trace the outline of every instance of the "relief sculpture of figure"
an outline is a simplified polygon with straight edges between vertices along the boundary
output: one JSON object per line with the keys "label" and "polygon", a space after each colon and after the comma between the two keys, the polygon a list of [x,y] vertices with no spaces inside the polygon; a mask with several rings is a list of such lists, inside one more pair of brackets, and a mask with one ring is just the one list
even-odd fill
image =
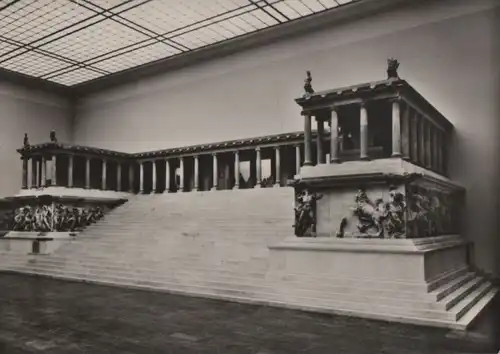
{"label": "relief sculpture of figure", "polygon": [[24,134],[23,145],[24,147],[28,147],[30,146],[29,142],[28,135],[27,133]]}
{"label": "relief sculpture of figure", "polygon": [[57,139],[55,130],[52,130],[50,133],[50,141],[54,143],[57,143],[58,141]]}
{"label": "relief sculpture of figure", "polygon": [[[405,236],[405,222],[406,202],[403,194],[397,191],[395,187],[391,186],[389,194],[390,198],[388,202],[384,202],[382,198],[377,198],[374,202],[369,198],[366,192],[363,188],[359,189],[355,199],[356,206],[352,209],[352,214],[358,221],[357,228],[360,234],[355,237],[382,238],[400,238]],[[345,229],[348,224],[348,218],[343,218],[336,236],[342,239],[345,235]]]}
{"label": "relief sculpture of figure", "polygon": [[305,188],[297,197],[297,202],[294,207],[295,213],[295,235],[299,237],[310,236],[315,236],[316,228],[316,201],[321,199],[323,195],[316,193],[311,193]]}
{"label": "relief sculpture of figure", "polygon": [[399,79],[399,76],[397,71],[399,67],[400,63],[396,59],[392,58],[389,58],[387,61],[388,66],[387,71],[388,79]]}
{"label": "relief sculpture of figure", "polygon": [[304,85],[305,95],[310,95],[314,93],[314,89],[312,87],[312,83],[311,85],[312,80],[311,73],[312,72],[308,71],[306,73],[307,76],[304,82],[305,82]]}

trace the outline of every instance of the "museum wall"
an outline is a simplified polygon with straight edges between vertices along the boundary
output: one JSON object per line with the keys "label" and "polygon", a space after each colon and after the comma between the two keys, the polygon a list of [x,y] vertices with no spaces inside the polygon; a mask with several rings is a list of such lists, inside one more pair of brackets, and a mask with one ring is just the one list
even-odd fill
{"label": "museum wall", "polygon": [[35,144],[49,141],[49,134],[51,130],[55,130],[60,141],[71,142],[72,120],[71,107],[70,102],[56,95],[11,84],[0,82],[0,164],[1,168],[0,189],[0,197],[11,196],[18,193],[21,188],[22,164],[16,149],[22,148],[24,133],[28,133],[30,143]]}
{"label": "museum wall", "polygon": [[445,115],[457,128],[452,144],[451,169],[453,178],[463,184],[468,190],[467,216],[464,226],[466,236],[476,242],[475,258],[480,267],[500,275],[500,267],[492,252],[500,247],[500,238],[496,233],[496,196],[497,170],[491,167],[499,149],[497,134],[498,108],[499,56],[496,24],[500,22],[500,13],[497,1],[454,0],[435,2],[420,2],[415,8],[398,10],[343,24],[328,29],[186,68],[149,79],[141,80],[96,94],[81,100],[77,106],[73,135],[77,143],[132,152],[301,130],[302,120],[293,99],[301,94],[306,69],[312,70],[314,89],[321,90],[385,78],[386,58],[392,55],[401,61],[400,75],[406,79]]}

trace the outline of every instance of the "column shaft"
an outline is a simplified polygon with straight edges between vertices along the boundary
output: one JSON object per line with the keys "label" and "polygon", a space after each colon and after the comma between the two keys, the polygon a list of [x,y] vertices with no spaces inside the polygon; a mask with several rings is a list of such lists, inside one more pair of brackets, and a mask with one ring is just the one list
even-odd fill
{"label": "column shaft", "polygon": [[90,162],[91,162],[89,157],[86,157],[85,162],[85,187],[86,189],[90,189],[90,169],[91,165]]}
{"label": "column shaft", "polygon": [[239,188],[240,170],[239,151],[235,151],[234,154],[234,177],[235,181],[234,185],[234,189],[238,189]]}
{"label": "column shaft", "polygon": [[171,175],[169,159],[165,160],[165,192],[169,193],[171,185],[170,178]]}
{"label": "column shaft", "polygon": [[157,192],[157,176],[156,161],[153,160],[151,163],[152,169],[152,188],[151,192],[153,193]]}
{"label": "column shaft", "polygon": [[312,142],[311,121],[311,116],[310,114],[306,114],[305,116],[304,114],[304,161],[303,165],[306,166],[312,166],[312,145],[311,147]]}
{"label": "column shaft", "polygon": [[363,160],[367,160],[369,159],[368,150],[368,116],[367,109],[365,105],[366,104],[362,104],[360,110],[360,159]]}
{"label": "column shaft", "polygon": [[199,166],[199,156],[197,155],[195,156],[194,157],[194,190],[199,191],[200,189],[200,185]]}
{"label": "column shaft", "polygon": [[262,183],[262,173],[261,156],[261,152],[260,147],[257,147],[256,150],[256,188],[260,188]]}
{"label": "column shaft", "polygon": [[410,106],[407,104],[405,104],[403,113],[401,117],[401,135],[402,133],[401,141],[402,155],[403,159],[407,160],[411,160],[411,136],[410,115],[411,111],[410,110]]}
{"label": "column shaft", "polygon": [[52,156],[51,176],[51,184],[52,186],[56,186],[57,184],[57,156],[55,155]]}
{"label": "column shaft", "polygon": [[281,174],[280,153],[280,147],[278,146],[276,147],[275,148],[275,174],[276,174],[275,178],[275,182],[274,187],[280,187],[281,185]]}
{"label": "column shaft", "polygon": [[213,164],[213,185],[211,190],[215,191],[216,189],[217,191],[218,183],[218,163],[217,156],[214,152],[214,154],[212,154]]}
{"label": "column shaft", "polygon": [[184,191],[185,187],[184,178],[184,159],[185,158],[181,157],[179,159],[179,177],[180,181],[179,188],[181,191]]}
{"label": "column shaft", "polygon": [[71,188],[73,187],[73,177],[74,163],[74,159],[73,155],[68,155],[68,187]]}
{"label": "column shaft", "polygon": [[334,108],[331,112],[330,123],[330,163],[339,163],[340,161],[338,154],[338,114],[337,112]]}
{"label": "column shaft", "polygon": [[122,191],[122,162],[120,161],[117,162],[116,176],[117,180],[116,181],[116,190],[120,192]]}
{"label": "column shaft", "polygon": [[47,171],[46,158],[44,157],[42,157],[41,166],[41,171],[42,176],[41,181],[41,187],[46,187],[47,185]]}
{"label": "column shaft", "polygon": [[431,130],[431,123],[427,121],[426,120],[425,129],[425,167],[429,169],[433,168],[432,167],[432,159]]}
{"label": "column shaft", "polygon": [[411,142],[410,157],[412,162],[414,163],[418,163],[419,157],[419,146],[418,123],[418,117],[416,116],[416,112],[412,110],[408,110],[410,111],[409,115],[410,123],[410,131],[411,139],[410,137]]}
{"label": "column shaft", "polygon": [[106,190],[107,188],[107,161],[103,159],[102,162],[102,169],[101,188],[102,190]]}
{"label": "column shaft", "polygon": [[400,103],[399,99],[392,102],[392,157],[402,157],[401,150],[401,122]]}
{"label": "column shaft", "polygon": [[139,164],[139,185],[140,183],[139,189],[139,193],[144,193],[144,162],[141,161]]}
{"label": "column shaft", "polygon": [[419,161],[420,165],[425,167],[426,163],[425,152],[425,119],[419,114],[417,115],[418,123],[418,141]]}

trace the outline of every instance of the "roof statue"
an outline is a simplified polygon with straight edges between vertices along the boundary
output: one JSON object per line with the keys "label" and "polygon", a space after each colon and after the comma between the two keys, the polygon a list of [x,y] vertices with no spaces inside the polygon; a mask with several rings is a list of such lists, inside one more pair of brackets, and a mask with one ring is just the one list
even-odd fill
{"label": "roof statue", "polygon": [[57,139],[55,130],[52,130],[50,133],[50,141],[54,143],[57,143],[58,141]]}
{"label": "roof statue", "polygon": [[304,85],[305,95],[310,95],[314,93],[314,89],[313,89],[311,84],[312,80],[311,73],[312,72],[308,71],[306,72],[307,76],[304,82],[306,83]]}
{"label": "roof statue", "polygon": [[24,147],[28,147],[30,146],[29,142],[28,135],[27,133],[24,134],[23,145]]}
{"label": "roof statue", "polygon": [[389,58],[387,61],[388,66],[387,71],[388,79],[399,79],[399,76],[397,72],[398,69],[400,64],[397,60],[393,58]]}

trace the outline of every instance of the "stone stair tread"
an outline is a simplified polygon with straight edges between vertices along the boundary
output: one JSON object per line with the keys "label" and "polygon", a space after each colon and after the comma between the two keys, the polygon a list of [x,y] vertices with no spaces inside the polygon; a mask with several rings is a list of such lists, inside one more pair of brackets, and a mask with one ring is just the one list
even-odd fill
{"label": "stone stair tread", "polygon": [[439,303],[443,304],[447,310],[451,309],[453,307],[471,292],[475,290],[479,286],[480,286],[484,279],[478,276],[475,276],[464,284],[464,285],[458,288],[440,300]]}
{"label": "stone stair tread", "polygon": [[478,287],[462,299],[450,309],[450,313],[452,313],[454,321],[457,321],[466,314],[467,311],[471,308],[492,288],[492,284],[486,280]]}

